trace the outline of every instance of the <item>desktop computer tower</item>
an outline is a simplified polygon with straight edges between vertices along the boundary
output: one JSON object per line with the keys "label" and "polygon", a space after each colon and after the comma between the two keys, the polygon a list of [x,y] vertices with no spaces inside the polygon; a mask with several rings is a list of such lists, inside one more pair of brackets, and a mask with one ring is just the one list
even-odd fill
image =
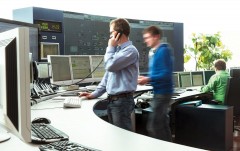
{"label": "desktop computer tower", "polygon": [[199,106],[177,105],[175,112],[176,119],[175,117],[175,142],[181,144],[194,147],[199,148],[215,151],[227,151],[233,147],[233,107],[230,107],[222,105],[213,105],[203,104]]}

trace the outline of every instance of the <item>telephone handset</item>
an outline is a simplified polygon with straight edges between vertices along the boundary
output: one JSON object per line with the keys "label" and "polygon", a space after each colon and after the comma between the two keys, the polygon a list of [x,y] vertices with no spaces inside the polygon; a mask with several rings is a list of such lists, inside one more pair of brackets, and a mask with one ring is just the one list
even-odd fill
{"label": "telephone handset", "polygon": [[120,31],[121,32],[117,31],[119,32],[115,35],[115,39],[119,33],[120,34],[117,40],[118,42],[121,37],[123,33]]}

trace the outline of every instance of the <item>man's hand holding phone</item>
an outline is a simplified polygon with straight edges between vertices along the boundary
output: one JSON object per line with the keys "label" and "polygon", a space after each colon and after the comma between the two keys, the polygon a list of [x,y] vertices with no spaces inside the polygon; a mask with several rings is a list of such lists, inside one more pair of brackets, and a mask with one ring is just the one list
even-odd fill
{"label": "man's hand holding phone", "polygon": [[116,47],[117,46],[119,41],[122,34],[123,33],[115,32],[111,35],[110,34],[110,38],[108,42],[108,46],[111,46]]}

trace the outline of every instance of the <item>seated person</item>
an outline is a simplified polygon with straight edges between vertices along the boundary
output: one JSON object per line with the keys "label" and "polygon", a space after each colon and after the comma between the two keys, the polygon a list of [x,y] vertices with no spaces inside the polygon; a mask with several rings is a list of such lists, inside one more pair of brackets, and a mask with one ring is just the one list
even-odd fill
{"label": "seated person", "polygon": [[216,73],[210,77],[208,84],[204,86],[201,88],[201,92],[208,92],[212,91],[213,93],[213,100],[218,102],[218,104],[223,104],[224,102],[226,88],[227,84],[227,79],[228,81],[229,74],[226,70],[226,64],[224,60],[220,59],[219,59],[214,62],[214,65]]}

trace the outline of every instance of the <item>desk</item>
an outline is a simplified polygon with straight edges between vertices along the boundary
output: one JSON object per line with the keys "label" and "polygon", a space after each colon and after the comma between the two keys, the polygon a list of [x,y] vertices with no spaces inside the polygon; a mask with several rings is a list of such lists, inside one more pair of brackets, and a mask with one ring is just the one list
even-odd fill
{"label": "desk", "polygon": [[[33,119],[37,117],[46,117],[51,120],[53,126],[63,131],[69,135],[70,141],[76,142],[88,146],[105,151],[147,151],[145,150],[156,151],[162,150],[165,151],[171,150],[184,151],[198,151],[203,150],[182,145],[167,142],[159,140],[142,135],[131,132],[117,127],[104,121],[94,114],[93,107],[99,99],[87,100],[82,102],[82,108],[62,108],[63,104],[63,101],[54,100],[50,100],[44,101],[32,106],[31,117]],[[23,150],[24,151],[35,151],[39,150],[37,145],[25,143],[21,141],[16,137],[12,134],[12,138],[9,140],[0,144],[0,150],[3,151]]]}
{"label": "desk", "polygon": [[192,91],[186,91],[183,93],[176,95],[175,94],[172,98],[171,105],[171,110],[169,114],[170,116],[170,122],[172,134],[175,134],[175,110],[177,106],[178,105],[185,102],[190,101],[198,100],[202,100],[202,103],[208,104],[211,99],[212,101],[213,95],[212,93],[205,93],[195,90]]}
{"label": "desk", "polygon": [[205,93],[195,90],[191,91],[185,91],[184,93],[178,94],[174,94],[172,98],[171,107],[172,109],[176,107],[175,106],[182,103],[187,101],[191,101],[199,99],[199,100],[202,99],[203,103],[207,104],[211,99],[212,101],[213,95],[213,94],[209,92]]}
{"label": "desk", "polygon": [[[198,91],[193,87],[192,86],[193,91],[185,91],[185,89],[183,93],[175,94],[177,93],[173,94],[170,104],[170,110],[169,114],[170,116],[170,125],[172,133],[173,134],[175,134],[175,110],[176,106],[184,102],[190,101],[198,99],[205,99],[206,101],[206,98],[211,100],[212,97],[212,93],[203,93],[199,91]],[[138,108],[134,111],[136,111],[136,132],[147,136],[148,134],[147,135],[146,125],[149,114],[151,114],[152,110],[152,108],[151,107],[143,109],[139,108]]]}
{"label": "desk", "polygon": [[233,146],[233,106],[217,105],[207,104],[203,104],[199,106],[193,106],[181,105],[177,106],[176,111],[176,121],[175,138],[175,142],[181,144],[188,145],[193,147],[197,147],[209,150],[226,151],[230,151]]}

